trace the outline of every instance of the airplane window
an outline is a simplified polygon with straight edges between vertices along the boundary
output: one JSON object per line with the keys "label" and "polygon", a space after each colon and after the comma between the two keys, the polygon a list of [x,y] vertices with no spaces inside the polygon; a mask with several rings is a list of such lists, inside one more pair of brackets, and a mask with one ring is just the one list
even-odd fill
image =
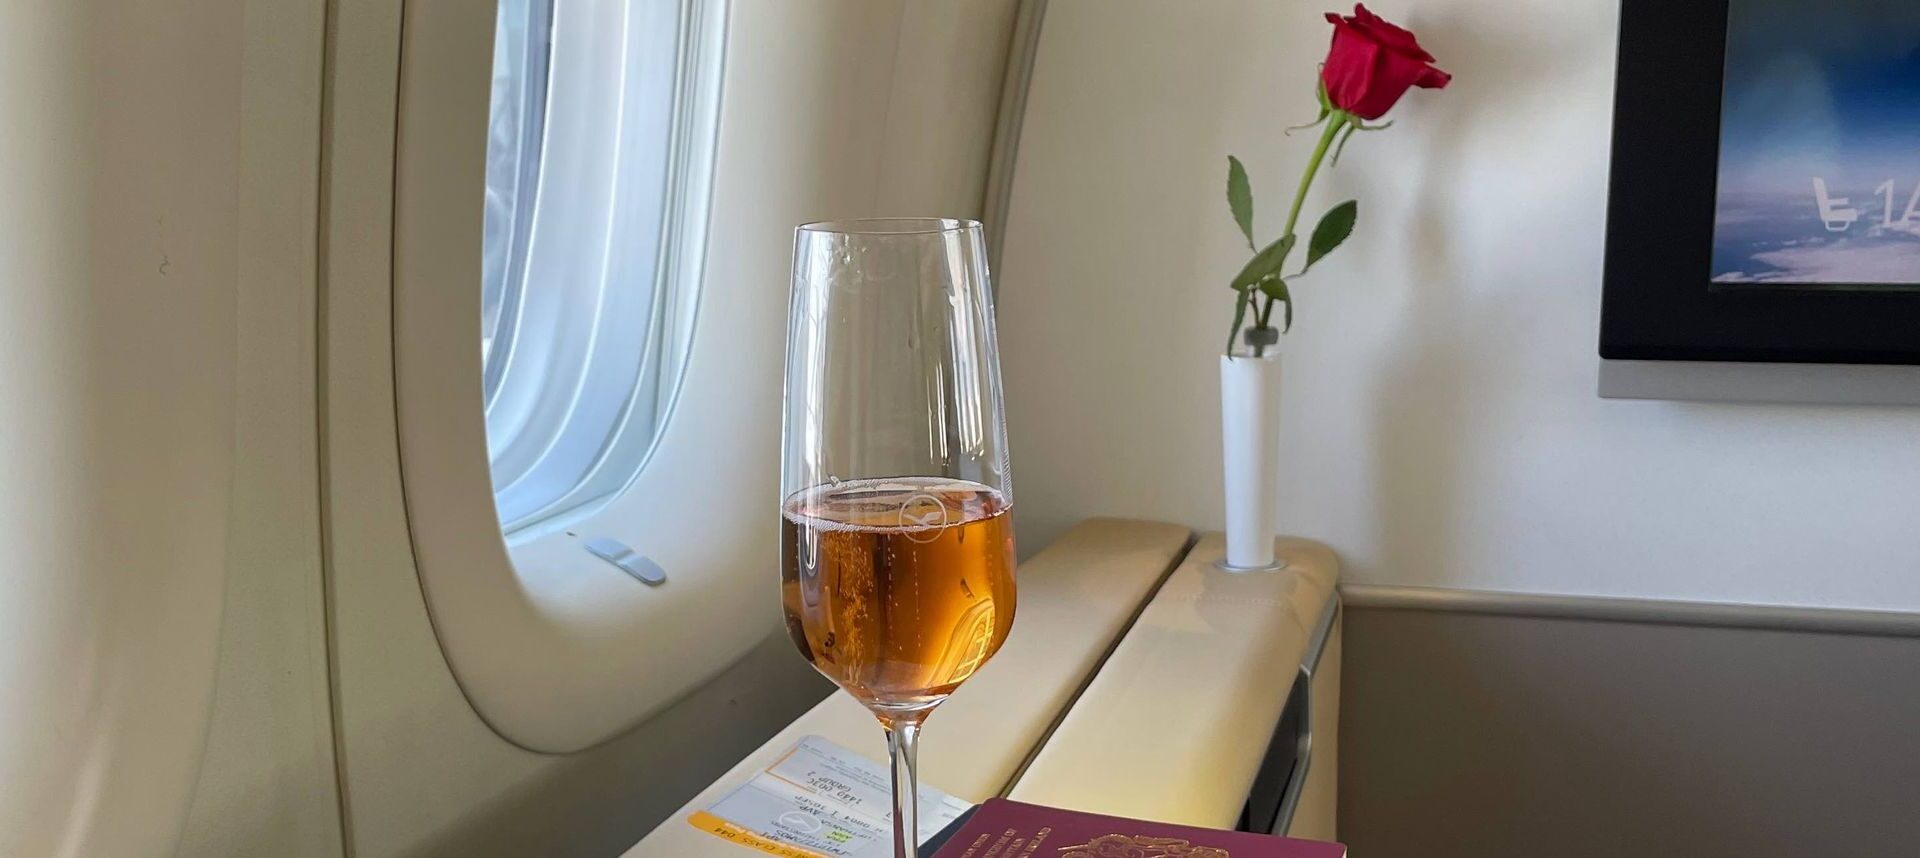
{"label": "airplane window", "polygon": [[712,0],[501,0],[498,8],[486,168],[481,352],[489,452],[499,520],[510,539],[527,538],[565,524],[617,495],[637,475],[670,411],[688,354],[704,245],[707,199],[718,105],[719,27],[701,26],[701,16],[721,14]]}

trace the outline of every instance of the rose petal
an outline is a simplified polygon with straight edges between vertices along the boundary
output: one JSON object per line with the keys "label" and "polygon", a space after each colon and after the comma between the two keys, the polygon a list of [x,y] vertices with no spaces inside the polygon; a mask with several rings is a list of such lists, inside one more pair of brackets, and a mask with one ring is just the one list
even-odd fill
{"label": "rose petal", "polygon": [[1376,69],[1384,52],[1377,44],[1355,28],[1342,22],[1336,26],[1328,56],[1323,66],[1321,76],[1330,101],[1340,109],[1358,113],[1373,87]]}
{"label": "rose petal", "polygon": [[1329,100],[1335,107],[1366,120],[1376,119],[1388,112],[1412,87],[1437,88],[1445,87],[1452,77],[1433,65],[1433,57],[1420,48],[1413,34],[1380,18],[1361,4],[1356,4],[1353,17],[1327,13],[1326,18],[1334,26],[1328,54],[1320,75]]}
{"label": "rose petal", "polygon": [[1367,33],[1378,42],[1389,49],[1426,62],[1432,62],[1436,59],[1421,47],[1414,33],[1389,22],[1368,10],[1363,4],[1358,4],[1350,23]]}
{"label": "rose petal", "polygon": [[1392,51],[1381,49],[1377,54],[1364,96],[1351,108],[1352,112],[1364,119],[1376,119],[1388,112],[1418,80],[1426,75],[1430,67],[1416,60]]}

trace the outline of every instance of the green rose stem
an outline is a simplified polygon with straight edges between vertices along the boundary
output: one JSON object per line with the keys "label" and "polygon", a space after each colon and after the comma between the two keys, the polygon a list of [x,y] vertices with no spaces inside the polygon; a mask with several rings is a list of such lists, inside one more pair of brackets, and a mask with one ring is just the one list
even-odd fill
{"label": "green rose stem", "polygon": [[[1352,115],[1342,110],[1333,110],[1304,172],[1282,233],[1283,236],[1293,236],[1307,197],[1319,170],[1336,137],[1353,119]],[[1276,299],[1269,295],[1256,315],[1255,328],[1267,328]],[[1254,357],[1264,356],[1265,342],[1255,344]]]}

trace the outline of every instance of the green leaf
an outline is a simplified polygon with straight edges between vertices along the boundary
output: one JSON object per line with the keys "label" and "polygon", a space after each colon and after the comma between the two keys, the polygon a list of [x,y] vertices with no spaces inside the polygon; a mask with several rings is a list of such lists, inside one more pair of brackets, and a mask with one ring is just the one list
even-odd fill
{"label": "green leaf", "polygon": [[1289,331],[1292,323],[1293,307],[1288,285],[1284,279],[1278,277],[1274,277],[1262,281],[1259,285],[1260,291],[1272,300],[1282,304],[1284,309],[1282,333]]}
{"label": "green leaf", "polygon": [[1232,351],[1245,317],[1246,311],[1252,299],[1252,290],[1241,290],[1237,299],[1235,312],[1226,347],[1226,353],[1230,355]]}
{"label": "green leaf", "polygon": [[1260,281],[1259,290],[1270,298],[1282,302],[1290,302],[1290,295],[1286,281],[1278,277],[1273,277]]}
{"label": "green leaf", "polygon": [[1282,237],[1258,252],[1241,271],[1232,282],[1232,289],[1245,293],[1262,281],[1270,277],[1277,277],[1297,239],[1293,234]]}
{"label": "green leaf", "polygon": [[1310,238],[1306,266],[1302,269],[1302,273],[1311,268],[1315,263],[1342,244],[1352,234],[1357,218],[1357,201],[1349,200],[1338,205],[1326,213],[1315,228]]}
{"label": "green leaf", "polygon": [[1234,220],[1246,238],[1250,250],[1256,249],[1252,235],[1253,219],[1253,202],[1249,178],[1241,162],[1235,157],[1230,155],[1227,188],[1227,198]]}

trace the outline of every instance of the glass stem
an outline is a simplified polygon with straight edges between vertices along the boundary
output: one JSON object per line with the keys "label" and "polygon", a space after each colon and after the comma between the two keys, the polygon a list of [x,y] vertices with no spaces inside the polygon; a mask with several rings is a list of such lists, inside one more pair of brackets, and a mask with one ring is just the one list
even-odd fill
{"label": "glass stem", "polygon": [[912,721],[884,722],[892,762],[893,826],[896,858],[918,858],[918,826],[916,754],[920,724]]}

